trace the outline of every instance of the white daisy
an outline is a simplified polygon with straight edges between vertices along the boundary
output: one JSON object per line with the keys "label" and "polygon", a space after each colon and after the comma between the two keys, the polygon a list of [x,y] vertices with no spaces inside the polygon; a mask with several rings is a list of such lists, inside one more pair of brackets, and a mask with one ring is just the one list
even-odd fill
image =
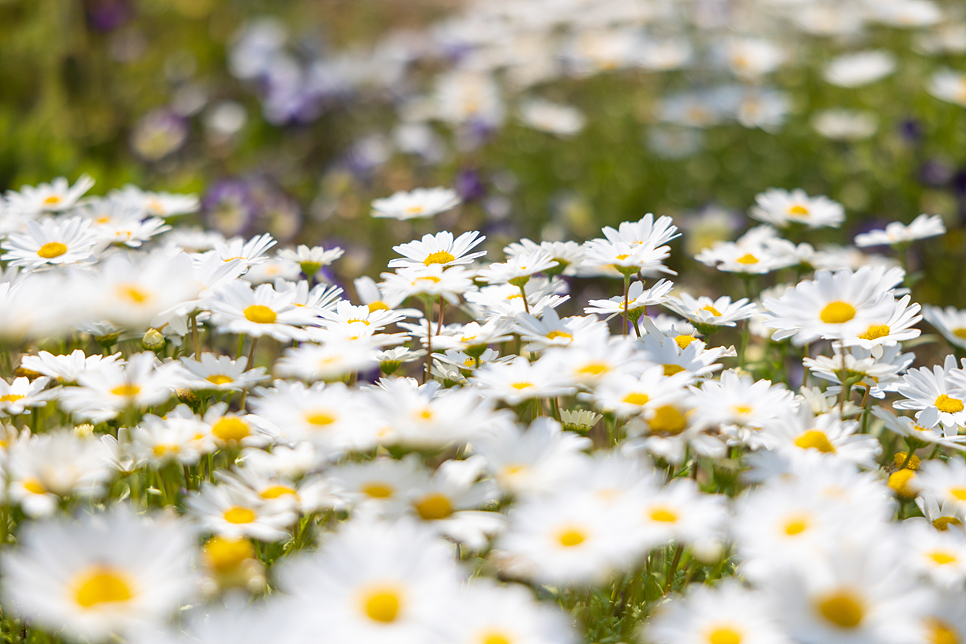
{"label": "white daisy", "polygon": [[6,251],[2,257],[11,266],[22,266],[32,270],[49,265],[94,264],[100,243],[97,237],[92,231],[89,222],[79,216],[62,219],[45,219],[38,221],[28,221],[25,225],[25,232],[10,234],[0,247]]}
{"label": "white daisy", "polygon": [[864,247],[882,245],[894,245],[907,243],[917,240],[945,234],[946,228],[941,215],[933,215],[919,214],[908,226],[898,222],[890,222],[883,231],[878,229],[857,235],[854,240],[857,247]]}
{"label": "white daisy", "polygon": [[771,188],[756,196],[756,205],[750,210],[750,215],[756,219],[781,227],[785,227],[792,223],[804,224],[811,228],[828,226],[837,228],[845,219],[844,207],[824,196],[810,197],[801,189],[790,191],[775,188]]}
{"label": "white daisy", "polygon": [[401,220],[429,218],[453,208],[461,203],[461,199],[455,191],[447,188],[439,187],[435,188],[416,188],[410,192],[398,191],[388,198],[377,199],[372,202],[372,210],[371,215],[376,218],[391,218]]}
{"label": "white daisy", "polygon": [[473,260],[486,254],[485,250],[472,253],[468,252],[486,239],[477,231],[470,231],[462,234],[454,239],[453,234],[448,231],[443,231],[435,235],[425,234],[422,239],[393,247],[395,251],[405,257],[391,260],[388,264],[388,268],[428,267],[438,265],[444,267],[470,264]]}

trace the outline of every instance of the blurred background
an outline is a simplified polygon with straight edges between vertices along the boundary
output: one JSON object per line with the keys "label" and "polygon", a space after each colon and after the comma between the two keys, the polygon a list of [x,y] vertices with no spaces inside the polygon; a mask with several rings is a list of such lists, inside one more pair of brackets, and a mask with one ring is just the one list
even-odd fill
{"label": "blurred background", "polygon": [[[733,238],[750,225],[744,215],[757,193],[774,186],[827,195],[845,205],[849,217],[843,231],[808,232],[810,243],[847,243],[859,232],[896,220],[908,222],[921,212],[942,214],[951,233],[930,245],[942,251],[912,257],[912,266],[943,277],[917,285],[920,301],[942,304],[966,301],[966,285],[961,284],[966,208],[966,5],[958,0],[491,0],[0,0],[0,190],[89,173],[99,194],[131,182],[148,189],[199,193],[205,205],[198,221],[232,236],[268,231],[283,241],[342,246],[348,250],[338,269],[347,277],[380,271],[393,243],[439,228],[483,230],[496,261],[504,244],[522,237],[581,240],[599,235],[599,228],[651,212],[671,215],[688,233],[674,255],[710,280],[716,272],[697,268],[689,257],[714,239]],[[465,203],[432,224],[373,220],[368,202],[398,190],[437,185],[454,187]]]}

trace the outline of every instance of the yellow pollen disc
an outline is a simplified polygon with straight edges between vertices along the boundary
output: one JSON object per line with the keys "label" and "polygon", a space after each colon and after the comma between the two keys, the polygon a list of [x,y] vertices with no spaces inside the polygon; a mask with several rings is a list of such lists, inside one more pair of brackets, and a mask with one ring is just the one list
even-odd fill
{"label": "yellow pollen disc", "polygon": [[337,419],[337,417],[325,411],[313,411],[315,412],[306,413],[304,417],[307,422],[313,425],[322,427],[323,426],[327,426],[333,424]]}
{"label": "yellow pollen disc", "polygon": [[391,308],[382,301],[376,301],[368,304],[368,309],[370,313],[379,310],[388,310]]}
{"label": "yellow pollen disc", "polygon": [[577,370],[577,373],[598,376],[608,371],[610,367],[605,363],[590,363]]}
{"label": "yellow pollen disc", "polygon": [[738,263],[748,265],[760,263],[759,262],[758,258],[751,254],[746,254],[741,257],[734,260]]}
{"label": "yellow pollen disc", "polygon": [[423,276],[415,280],[413,284],[415,285],[422,281],[426,281],[434,283],[439,283],[441,280],[441,278],[436,276]]}
{"label": "yellow pollen disc", "polygon": [[638,405],[642,406],[646,404],[649,400],[649,396],[645,393],[635,392],[626,395],[622,400],[622,402],[633,405]]}
{"label": "yellow pollen disc", "polygon": [[671,405],[665,405],[658,408],[649,423],[650,428],[653,433],[668,435],[676,435],[681,433],[686,428],[687,424],[685,416],[675,407]]}
{"label": "yellow pollen disc", "polygon": [[800,205],[794,205],[788,208],[788,214],[791,216],[806,216],[810,213],[807,207]]}
{"label": "yellow pollen disc", "polygon": [[950,397],[945,394],[938,396],[935,402],[935,405],[940,412],[951,413],[957,413],[963,411],[964,407],[962,400]]}
{"label": "yellow pollen disc", "polygon": [[966,340],[966,328],[960,328],[952,331],[952,334],[957,337],[962,338],[960,339]]}
{"label": "yellow pollen disc", "polygon": [[177,444],[156,444],[152,449],[153,454],[158,457],[162,457],[170,453],[175,453],[179,452],[180,448]]}
{"label": "yellow pollen disc", "polygon": [[485,632],[479,639],[480,644],[512,644],[512,638],[503,633],[497,632]]}
{"label": "yellow pollen disc", "polygon": [[811,429],[801,434],[795,439],[794,444],[801,449],[815,449],[822,453],[834,453],[836,450],[829,440],[825,433],[816,429]]}
{"label": "yellow pollen disc", "polygon": [[685,370],[682,366],[675,364],[664,364],[663,366],[664,376],[672,376]]}
{"label": "yellow pollen disc", "polygon": [[218,571],[225,571],[235,569],[243,562],[254,558],[255,554],[254,548],[248,540],[243,538],[233,539],[222,537],[214,537],[205,544],[204,551],[206,561],[210,567]]}
{"label": "yellow pollen disc", "polygon": [[135,597],[130,582],[121,571],[104,566],[98,566],[87,571],[80,576],[74,586],[74,595],[76,603],[87,610],[103,604],[126,602]]}
{"label": "yellow pollen disc", "polygon": [[271,324],[275,322],[277,318],[277,314],[269,307],[262,305],[250,305],[244,309],[244,315],[246,319],[252,322],[260,324]]}
{"label": "yellow pollen disc", "polygon": [[247,422],[235,416],[226,416],[217,421],[212,427],[212,433],[219,439],[223,441],[240,441],[250,435],[250,429]]}
{"label": "yellow pollen disc", "polygon": [[446,251],[438,251],[428,255],[423,261],[424,265],[428,266],[434,264],[444,264],[455,261],[456,257],[452,254]]}
{"label": "yellow pollen disc", "polygon": [[794,517],[785,522],[783,526],[783,530],[787,536],[795,536],[800,534],[808,528],[808,521],[802,517]]}
{"label": "yellow pollen disc", "polygon": [[729,627],[718,627],[708,633],[707,644],[741,644],[742,638],[739,632]]}
{"label": "yellow pollen disc", "polygon": [[918,470],[921,461],[918,456],[913,455],[910,459],[906,451],[899,451],[894,456],[894,463],[896,467],[900,468],[904,467],[913,470]]}
{"label": "yellow pollen disc", "polygon": [[717,309],[710,305],[701,308],[700,310],[702,310],[710,312],[713,316],[718,317],[722,316],[721,315],[721,314]]}
{"label": "yellow pollen disc", "polygon": [[130,384],[123,385],[120,385],[110,390],[112,394],[122,397],[132,397],[137,395],[141,390],[138,385]]}
{"label": "yellow pollen disc", "polygon": [[38,256],[45,259],[52,259],[64,255],[68,249],[65,244],[58,242],[49,242],[40,247],[37,252]]}
{"label": "yellow pollen disc", "polygon": [[936,550],[938,551],[933,551],[927,554],[927,557],[935,563],[939,565],[944,565],[957,562],[958,558],[954,554],[944,551]]}
{"label": "yellow pollen disc", "polygon": [[746,405],[737,405],[733,407],[733,411],[738,414],[743,415],[747,415],[753,412],[753,408]]}
{"label": "yellow pollen disc", "polygon": [[837,626],[844,629],[852,629],[858,627],[864,618],[864,607],[861,598],[849,591],[841,591],[826,596],[818,602],[818,608],[823,617]]}
{"label": "yellow pollen disc", "polygon": [[850,304],[840,301],[834,301],[827,304],[822,310],[820,314],[821,321],[828,324],[840,324],[845,323],[853,319],[856,313],[856,309]]}
{"label": "yellow pollen disc", "polygon": [[206,378],[207,381],[215,385],[221,385],[230,383],[234,382],[230,376],[224,375],[212,375]]}
{"label": "yellow pollen disc", "polygon": [[57,195],[51,195],[46,198],[43,202],[44,205],[52,205],[60,203],[61,197]]}
{"label": "yellow pollen disc", "polygon": [[118,284],[116,287],[116,292],[119,298],[123,300],[127,300],[136,304],[143,304],[151,299],[151,294],[135,284]]}
{"label": "yellow pollen disc", "polygon": [[687,348],[696,338],[692,335],[687,335],[684,334],[676,336],[675,341],[679,348],[683,350]]}
{"label": "yellow pollen disc", "polygon": [[420,214],[424,212],[425,208],[421,205],[414,205],[405,209],[405,214]]}
{"label": "yellow pollen disc", "polygon": [[942,620],[932,617],[925,619],[927,632],[925,641],[931,644],[959,644],[960,639],[954,626]]}
{"label": "yellow pollen disc", "polygon": [[962,526],[961,520],[955,517],[949,516],[942,516],[944,517],[939,517],[932,521],[932,525],[939,531],[948,531],[950,525]]}
{"label": "yellow pollen disc", "polygon": [[620,254],[615,257],[616,260],[622,261],[628,258],[629,256],[629,254]]}
{"label": "yellow pollen disc", "polygon": [[374,589],[364,594],[362,600],[362,607],[365,614],[372,620],[386,624],[394,622],[397,618],[401,607],[400,594],[396,588],[380,588]]}
{"label": "yellow pollen disc", "polygon": [[534,387],[533,383],[527,382],[519,382],[513,383],[510,386],[518,390],[521,390]]}
{"label": "yellow pollen disc", "polygon": [[557,540],[560,545],[568,548],[578,546],[586,540],[587,536],[583,530],[579,528],[567,528],[559,533],[557,536]]}
{"label": "yellow pollen disc", "polygon": [[362,486],[361,491],[365,494],[372,498],[384,499],[391,497],[394,493],[394,488],[386,483],[369,483]]}
{"label": "yellow pollen disc", "polygon": [[46,494],[47,490],[39,479],[35,478],[27,478],[21,483],[24,489],[33,494]]}
{"label": "yellow pollen disc", "polygon": [[889,335],[891,331],[889,326],[885,325],[871,325],[865,333],[858,336],[859,339],[870,340],[878,339]]}
{"label": "yellow pollen disc", "polygon": [[224,512],[223,517],[225,521],[234,524],[248,524],[254,522],[256,515],[251,509],[240,506],[234,506]]}
{"label": "yellow pollen disc", "polygon": [[660,506],[651,508],[648,512],[648,516],[652,521],[664,523],[676,523],[679,518],[678,514],[673,509],[666,507]]}
{"label": "yellow pollen disc", "polygon": [[907,469],[903,469],[893,473],[889,476],[888,483],[889,487],[895,491],[897,495],[906,498],[912,498],[916,496],[917,492],[915,486],[911,485],[915,477],[915,471]]}
{"label": "yellow pollen disc", "polygon": [[562,338],[569,340],[573,340],[573,336],[566,332],[554,330],[546,335],[547,338],[553,340],[553,339]]}
{"label": "yellow pollen disc", "polygon": [[414,507],[421,518],[425,520],[440,520],[448,517],[453,513],[453,509],[452,505],[447,497],[439,493],[431,493],[414,503]]}
{"label": "yellow pollen disc", "polygon": [[959,486],[957,487],[952,487],[948,489],[949,494],[958,500],[962,501],[966,501],[966,487]]}
{"label": "yellow pollen disc", "polygon": [[279,484],[268,487],[259,494],[262,498],[270,500],[279,498],[286,495],[298,496],[296,491],[291,487]]}
{"label": "yellow pollen disc", "polygon": [[24,395],[14,394],[6,394],[0,397],[0,402],[15,402],[24,398]]}

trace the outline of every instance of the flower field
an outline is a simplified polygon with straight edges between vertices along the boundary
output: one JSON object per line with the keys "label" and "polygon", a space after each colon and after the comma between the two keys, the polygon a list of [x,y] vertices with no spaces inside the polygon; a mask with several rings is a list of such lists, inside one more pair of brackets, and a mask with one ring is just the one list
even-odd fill
{"label": "flower field", "polygon": [[514,2],[293,2],[4,0],[0,5],[0,75],[11,89],[0,100],[0,525],[0,639],[3,644],[597,644],[961,644],[966,642],[966,381],[966,8],[929,0],[518,0]]}

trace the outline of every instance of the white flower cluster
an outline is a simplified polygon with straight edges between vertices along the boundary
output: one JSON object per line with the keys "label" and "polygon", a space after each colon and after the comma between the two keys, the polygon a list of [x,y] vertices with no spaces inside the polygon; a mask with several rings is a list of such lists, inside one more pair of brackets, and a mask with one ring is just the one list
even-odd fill
{"label": "white flower cluster", "polygon": [[[829,199],[773,189],[760,194],[750,214],[765,223],[696,257],[744,283],[745,298],[692,296],[665,278],[677,229],[669,217],[648,214],[584,243],[519,241],[506,247],[506,261],[486,264],[481,233],[445,231],[398,245],[380,281],[357,279],[354,302],[318,277],[342,250],[303,246],[271,254],[272,238],[226,239],[166,223],[198,207],[193,198],[128,189],[102,198],[83,198],[91,183],[60,181],[7,194],[0,211],[0,371],[0,595],[4,619],[72,641],[298,643],[323,636],[335,644],[571,644],[586,636],[664,644],[954,643],[966,639],[966,362],[949,355],[940,366],[911,368],[922,318],[903,268],[853,249],[817,249],[785,239],[770,225],[807,229],[841,224],[844,208]],[[373,204],[374,216],[421,217],[455,206],[452,196],[442,189],[401,194]],[[924,217],[856,238],[857,244],[902,246],[945,232],[940,220]],[[924,316],[960,353],[966,346],[966,311],[926,307]],[[624,287],[611,299],[590,300],[575,286],[607,282]],[[561,315],[574,301],[587,302],[582,315]],[[740,338],[740,349],[714,343],[717,338]],[[825,386],[801,386],[804,373]]]}

